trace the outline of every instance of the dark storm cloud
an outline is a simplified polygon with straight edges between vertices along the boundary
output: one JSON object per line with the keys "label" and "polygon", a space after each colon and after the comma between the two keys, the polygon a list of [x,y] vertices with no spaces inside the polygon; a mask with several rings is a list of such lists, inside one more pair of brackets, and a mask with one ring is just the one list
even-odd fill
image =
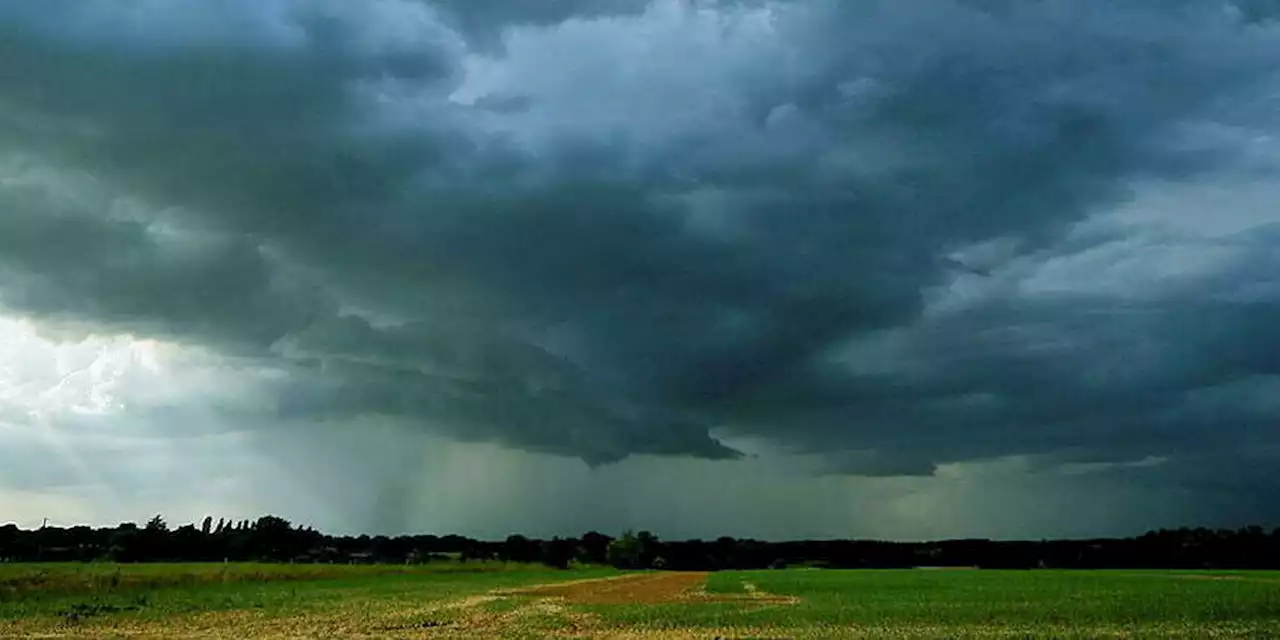
{"label": "dark storm cloud", "polygon": [[[488,0],[439,0],[433,4],[441,9],[444,20],[465,35],[474,46],[487,51],[501,50],[503,33],[513,27],[555,25],[571,19],[591,19],[635,16],[641,14],[652,4],[650,0],[552,0],[534,1]],[[680,0],[676,3],[688,9],[705,8],[715,9],[766,6],[770,0]]]}
{"label": "dark storm cloud", "polygon": [[442,0],[436,4],[441,7],[447,18],[473,40],[486,47],[499,46],[503,30],[515,26],[542,25],[553,25],[571,18],[593,17],[617,15],[634,15],[644,12],[648,0],[557,0],[538,2],[515,2],[500,0]]}
{"label": "dark storm cloud", "polygon": [[61,215],[57,203],[43,198],[11,198],[16,188],[0,193],[0,205],[8,211],[0,221],[0,285],[4,304],[23,309],[83,334],[102,323],[117,324],[146,335],[194,339],[264,348],[282,334],[326,310],[314,297],[273,280],[271,267],[259,248],[242,236],[203,234],[196,237],[169,237],[138,221]]}
{"label": "dark storm cloud", "polygon": [[[1273,442],[1274,406],[1263,399],[1275,372],[1277,304],[1273,235],[1253,229],[1223,245],[1229,261],[1091,290],[1096,262],[1063,277],[1081,292],[1044,289],[1041,280],[1102,246],[1139,262],[1147,248],[1132,229],[1089,236],[1076,225],[1123,202],[1135,180],[1191,181],[1229,169],[1251,140],[1273,132],[1280,40],[1263,3],[1002,1],[711,3],[294,2],[275,0],[112,12],[108,3],[0,7],[0,133],[15,177],[0,183],[0,304],[41,319],[172,338],[250,353],[289,375],[272,386],[284,421],[389,416],[445,434],[608,463],[637,453],[733,457],[709,431],[764,437],[787,450],[830,453],[826,470],[874,475],[929,474],[941,463],[1014,455],[1111,462],[1221,452]],[[1193,237],[1173,242],[1188,257],[1211,248]],[[967,286],[983,292],[955,303]]]}

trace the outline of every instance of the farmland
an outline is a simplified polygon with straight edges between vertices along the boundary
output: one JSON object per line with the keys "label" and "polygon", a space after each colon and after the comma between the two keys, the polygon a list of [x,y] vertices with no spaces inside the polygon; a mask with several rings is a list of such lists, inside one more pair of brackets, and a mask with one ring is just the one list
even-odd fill
{"label": "farmland", "polygon": [[892,637],[1254,637],[1280,634],[1280,572],[887,570],[883,571],[806,570],[626,573],[599,567],[563,571],[512,563],[443,563],[416,566],[210,564],[128,565],[96,564],[0,565],[0,637],[364,637],[797,638]]}

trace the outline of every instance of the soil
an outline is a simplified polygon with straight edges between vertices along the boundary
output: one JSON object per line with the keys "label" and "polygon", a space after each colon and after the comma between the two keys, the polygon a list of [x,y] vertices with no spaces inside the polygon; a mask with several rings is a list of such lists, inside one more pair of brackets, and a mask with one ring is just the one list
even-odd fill
{"label": "soil", "polygon": [[702,572],[663,572],[648,574],[630,575],[617,578],[581,581],[573,583],[547,585],[511,591],[510,594],[548,598],[563,598],[565,602],[572,604],[651,604],[675,602],[692,598],[703,586],[709,574]]}

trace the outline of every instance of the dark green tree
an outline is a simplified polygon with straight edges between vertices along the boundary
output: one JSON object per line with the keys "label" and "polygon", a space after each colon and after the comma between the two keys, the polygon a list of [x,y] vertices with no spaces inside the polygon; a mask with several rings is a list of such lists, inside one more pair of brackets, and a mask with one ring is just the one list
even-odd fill
{"label": "dark green tree", "polygon": [[608,563],[619,569],[637,569],[642,567],[641,560],[642,545],[637,536],[630,531],[626,531],[618,538],[609,543],[607,550]]}
{"label": "dark green tree", "polygon": [[585,564],[606,564],[608,560],[608,546],[613,539],[594,530],[583,535],[580,542],[580,548],[578,556],[579,561]]}
{"label": "dark green tree", "polygon": [[540,550],[538,544],[530,540],[524,535],[514,534],[507,537],[502,546],[501,556],[504,561],[513,562],[535,562],[539,560]]}
{"label": "dark green tree", "polygon": [[281,561],[290,559],[303,551],[300,536],[295,536],[292,524],[287,520],[276,516],[268,515],[260,518],[249,527],[252,551],[261,559]]}
{"label": "dark green tree", "polygon": [[577,549],[572,541],[556,537],[549,541],[543,541],[540,546],[541,563],[560,569],[568,569]]}
{"label": "dark green tree", "polygon": [[168,528],[167,524],[160,514],[158,514],[150,519],[145,526],[145,531],[158,532],[167,532]]}
{"label": "dark green tree", "polygon": [[636,534],[636,539],[639,545],[639,565],[642,569],[651,567],[654,561],[658,557],[660,550],[660,543],[656,535],[648,531],[641,531]]}

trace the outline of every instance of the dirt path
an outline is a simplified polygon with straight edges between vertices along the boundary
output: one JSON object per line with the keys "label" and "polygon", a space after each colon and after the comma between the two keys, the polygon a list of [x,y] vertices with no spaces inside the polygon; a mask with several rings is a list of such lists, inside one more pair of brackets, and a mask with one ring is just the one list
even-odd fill
{"label": "dirt path", "polygon": [[530,596],[544,598],[558,598],[569,604],[651,604],[677,601],[692,597],[704,584],[709,574],[704,572],[663,572],[648,574],[637,574],[598,580],[590,580],[544,585],[510,591],[510,595]]}
{"label": "dirt path", "polygon": [[[573,605],[592,604],[652,604],[693,600],[703,589],[708,573],[659,573],[631,574],[607,578],[555,583],[494,591],[481,598],[473,598],[461,606],[445,608],[452,612],[442,624],[402,626],[383,629],[390,632],[406,632],[417,637],[446,638],[496,637],[527,634],[543,637],[582,638],[609,637],[611,631],[603,626],[597,615],[573,609]],[[433,623],[438,616],[428,616]],[[488,605],[498,605],[496,610]]]}
{"label": "dirt path", "polygon": [[576,610],[572,605],[653,605],[679,603],[733,602],[752,607],[797,604],[798,598],[777,596],[759,590],[755,585],[744,582],[744,594],[711,594],[706,591],[707,572],[657,572],[549,584],[492,592],[489,597],[511,602],[515,607],[501,613],[487,612],[483,606],[470,609],[467,614],[424,635],[436,638],[472,637],[495,637],[525,631],[546,637],[567,638],[625,638],[637,640],[676,638],[786,637],[760,629],[717,632],[712,630],[663,628],[650,630],[611,627],[596,614]]}

